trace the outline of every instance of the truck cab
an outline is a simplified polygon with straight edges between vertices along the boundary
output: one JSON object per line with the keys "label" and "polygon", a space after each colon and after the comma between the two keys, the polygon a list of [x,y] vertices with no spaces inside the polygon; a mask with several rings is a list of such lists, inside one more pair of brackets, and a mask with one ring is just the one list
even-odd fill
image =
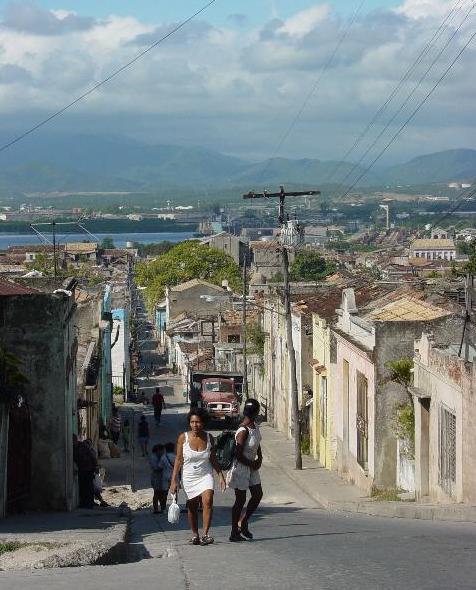
{"label": "truck cab", "polygon": [[239,384],[237,384],[234,378],[223,377],[218,375],[212,376],[203,375],[203,378],[194,382],[194,386],[195,395],[191,398],[192,405],[201,405],[208,413],[211,419],[223,419],[227,421],[239,421],[240,417],[240,406],[242,395],[237,391]]}

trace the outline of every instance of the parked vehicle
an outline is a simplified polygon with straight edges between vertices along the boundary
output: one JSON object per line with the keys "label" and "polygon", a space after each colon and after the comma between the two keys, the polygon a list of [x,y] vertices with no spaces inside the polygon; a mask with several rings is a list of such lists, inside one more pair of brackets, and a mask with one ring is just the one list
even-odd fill
{"label": "parked vehicle", "polygon": [[191,376],[190,401],[192,406],[200,406],[206,409],[212,419],[226,420],[228,422],[238,422],[240,418],[240,407],[242,399],[241,389],[242,383],[242,375],[217,372],[194,372]]}

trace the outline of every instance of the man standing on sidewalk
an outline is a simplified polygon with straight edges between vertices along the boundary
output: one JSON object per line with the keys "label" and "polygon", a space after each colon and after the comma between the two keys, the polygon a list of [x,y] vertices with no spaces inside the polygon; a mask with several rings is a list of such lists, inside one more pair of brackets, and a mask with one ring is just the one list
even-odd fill
{"label": "man standing on sidewalk", "polygon": [[160,425],[162,410],[166,408],[165,400],[163,396],[160,392],[160,388],[157,387],[154,395],[152,398],[152,402],[154,410],[154,417],[157,425]]}

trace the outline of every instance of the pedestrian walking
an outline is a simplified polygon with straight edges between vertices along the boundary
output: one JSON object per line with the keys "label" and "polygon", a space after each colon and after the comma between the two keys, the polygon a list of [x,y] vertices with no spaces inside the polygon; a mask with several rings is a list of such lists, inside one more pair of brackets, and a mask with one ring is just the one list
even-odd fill
{"label": "pedestrian walking", "polygon": [[167,408],[166,407],[165,401],[159,387],[156,387],[155,393],[152,398],[152,403],[154,410],[154,416],[156,424],[159,425],[161,421],[162,410]]}
{"label": "pedestrian walking", "polygon": [[[223,492],[226,488],[226,483],[215,454],[213,437],[205,431],[206,413],[201,409],[192,409],[188,415],[189,431],[181,434],[178,438],[177,445],[177,453],[169,491],[174,495],[177,490],[177,482],[181,468],[183,488],[187,496],[187,506],[189,523],[193,536],[189,543],[195,545],[208,545],[213,543],[214,539],[209,534],[212,519],[214,488],[213,469],[217,472],[220,482],[220,487]],[[200,537],[198,527],[198,511],[200,499],[202,501],[203,511],[203,536]]]}
{"label": "pedestrian walking", "polygon": [[[261,434],[258,426],[255,421],[260,412],[260,403],[254,399],[248,399],[245,404],[243,412],[244,418],[235,435],[236,446],[235,455],[232,466],[227,475],[227,482],[229,487],[235,490],[235,502],[232,509],[232,528],[229,540],[234,543],[254,539],[249,529],[249,520],[259,505],[263,496],[260,475],[259,471],[262,463],[261,440]],[[244,512],[248,489],[251,495]]]}
{"label": "pedestrian walking", "polygon": [[164,500],[163,487],[163,469],[161,465],[161,459],[163,458],[164,450],[164,445],[160,444],[157,444],[153,446],[151,455],[149,459],[151,470],[151,485],[153,489],[153,511],[156,515],[162,513],[166,507],[167,494],[165,494],[165,498]]}
{"label": "pedestrian walking", "polygon": [[129,452],[130,440],[131,430],[130,423],[129,419],[125,418],[122,429],[123,448],[124,452],[128,453]]}
{"label": "pedestrian walking", "polygon": [[103,499],[102,494],[102,481],[96,451],[94,447],[93,443],[91,439],[86,439],[82,444],[86,445],[92,455],[93,455],[96,466],[93,482],[94,499],[98,501],[101,507],[109,507],[110,505]]}
{"label": "pedestrian walking", "polygon": [[79,500],[79,507],[90,509],[94,507],[94,478],[98,468],[97,457],[95,453],[91,452],[91,448],[83,441],[79,441],[75,434],[73,437],[73,459],[77,466],[78,472]]}
{"label": "pedestrian walking", "polygon": [[162,484],[160,497],[164,503],[164,507],[166,506],[168,491],[170,487],[172,479],[176,459],[175,448],[175,444],[172,442],[167,442],[164,446],[164,452],[161,457],[159,465],[162,470]]}
{"label": "pedestrian walking", "polygon": [[114,407],[112,412],[112,416],[110,422],[110,431],[111,437],[115,445],[117,445],[121,434],[122,425],[122,421],[118,408]]}
{"label": "pedestrian walking", "polygon": [[138,439],[142,452],[142,456],[145,457],[148,453],[148,446],[150,435],[149,430],[149,426],[146,418],[143,414],[139,420],[138,429]]}

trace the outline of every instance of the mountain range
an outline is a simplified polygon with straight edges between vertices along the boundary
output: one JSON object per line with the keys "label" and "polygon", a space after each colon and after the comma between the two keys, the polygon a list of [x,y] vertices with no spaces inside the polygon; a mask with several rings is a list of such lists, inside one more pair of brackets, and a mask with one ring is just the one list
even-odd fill
{"label": "mountain range", "polygon": [[388,185],[418,185],[470,180],[476,176],[476,149],[456,149],[420,156],[400,165],[376,169],[366,174],[364,169],[349,162],[325,161],[314,159],[299,159],[275,158],[259,162],[251,162],[204,148],[169,145],[149,145],[123,136],[55,135],[37,134],[0,153],[0,192],[109,191],[125,191],[136,192],[170,188],[221,189],[239,187],[258,188],[282,184],[308,186],[315,185],[319,186],[353,182],[362,175],[357,187],[380,187]]}

